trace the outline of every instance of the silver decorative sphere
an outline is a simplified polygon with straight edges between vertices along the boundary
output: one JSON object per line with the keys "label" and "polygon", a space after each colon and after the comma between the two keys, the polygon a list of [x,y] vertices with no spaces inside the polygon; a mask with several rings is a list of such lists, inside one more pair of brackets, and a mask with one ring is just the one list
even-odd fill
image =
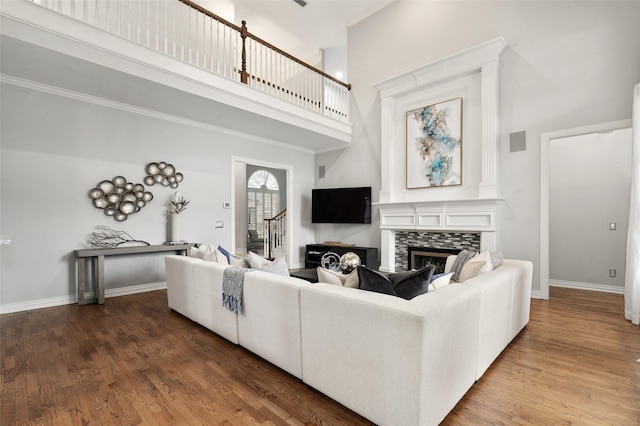
{"label": "silver decorative sphere", "polygon": [[357,267],[361,265],[361,261],[360,257],[356,254],[352,252],[348,252],[343,254],[340,260],[340,268],[343,273],[349,273],[356,269]]}

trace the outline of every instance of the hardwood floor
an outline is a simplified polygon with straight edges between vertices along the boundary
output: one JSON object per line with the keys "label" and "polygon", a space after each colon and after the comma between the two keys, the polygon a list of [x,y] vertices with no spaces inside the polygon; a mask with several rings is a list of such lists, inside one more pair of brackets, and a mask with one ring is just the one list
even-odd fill
{"label": "hardwood floor", "polygon": [[[369,425],[366,420],[265,361],[168,309],[165,290],[108,299],[105,305],[63,306],[0,316],[1,395],[0,423],[4,425],[39,424],[63,425],[110,424],[186,425],[210,424]],[[531,321],[458,404],[442,424],[449,425],[488,425],[505,424],[542,425],[572,424],[589,425],[640,425],[640,361],[640,328],[623,319],[623,298],[618,295],[552,288],[550,301],[532,300]]]}

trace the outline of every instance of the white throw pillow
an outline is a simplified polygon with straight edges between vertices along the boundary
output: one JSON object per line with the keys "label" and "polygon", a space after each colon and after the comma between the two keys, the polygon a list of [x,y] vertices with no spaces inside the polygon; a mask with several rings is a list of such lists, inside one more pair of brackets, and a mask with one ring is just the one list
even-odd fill
{"label": "white throw pillow", "polygon": [[230,254],[230,265],[235,266],[240,266],[245,268],[249,268],[248,262],[245,257],[237,256],[232,254],[231,256]]}
{"label": "white throw pillow", "polygon": [[500,251],[494,251],[496,252],[491,252],[491,261],[493,269],[495,269],[503,265],[503,263],[504,257],[502,252]]}
{"label": "white throw pillow", "polygon": [[272,262],[267,260],[267,263],[262,265],[259,269],[262,271],[273,273],[285,276],[290,276],[287,263],[285,258],[281,257]]}
{"label": "white throw pillow", "polygon": [[211,244],[207,245],[202,243],[199,247],[192,247],[189,251],[189,256],[205,260],[206,261],[217,261],[215,254],[215,250]]}
{"label": "white throw pillow", "polygon": [[334,271],[321,267],[317,267],[318,282],[341,286],[353,288],[358,288],[359,284],[358,274],[355,268],[351,273],[347,274],[343,274],[340,272]]}
{"label": "white throw pillow", "polygon": [[458,283],[462,283],[466,281],[479,275],[481,270],[486,264],[486,262],[481,260],[479,261],[469,260],[471,261],[466,262],[461,271],[458,278]]}
{"label": "white throw pillow", "polygon": [[198,247],[194,247],[191,247],[188,252],[188,256],[191,257],[202,259],[203,257],[204,252]]}
{"label": "white throw pillow", "polygon": [[268,260],[252,252],[249,252],[247,256],[247,260],[249,264],[252,269],[261,269],[261,267],[271,262]]}
{"label": "white throw pillow", "polygon": [[215,252],[215,256],[217,263],[225,265],[229,265],[229,263],[226,256],[220,250],[216,249],[215,248],[214,254]]}
{"label": "white throw pillow", "polygon": [[443,274],[439,277],[431,281],[428,291],[430,292],[435,291],[450,284],[451,277],[454,276],[452,272],[448,273]]}
{"label": "white throw pillow", "polygon": [[484,266],[480,269],[479,274],[480,274],[492,271],[493,269],[491,254],[489,251],[483,251],[470,260],[473,261],[480,261],[485,262]]}

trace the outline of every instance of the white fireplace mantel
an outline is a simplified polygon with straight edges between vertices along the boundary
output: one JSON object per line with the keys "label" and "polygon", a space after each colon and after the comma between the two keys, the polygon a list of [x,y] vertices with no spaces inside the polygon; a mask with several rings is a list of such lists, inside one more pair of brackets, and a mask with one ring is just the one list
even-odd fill
{"label": "white fireplace mantel", "polygon": [[501,198],[475,198],[470,199],[389,203],[374,203],[380,213],[380,223],[382,244],[380,269],[384,271],[395,271],[395,231],[448,232],[472,232],[480,234],[480,250],[496,251],[497,239],[497,212],[499,204],[505,200]]}
{"label": "white fireplace mantel", "polygon": [[496,230],[496,216],[498,205],[504,199],[500,198],[477,198],[454,200],[409,202],[399,203],[375,203],[380,212],[380,229],[385,229],[439,231],[457,231],[478,232],[487,231],[492,232]]}

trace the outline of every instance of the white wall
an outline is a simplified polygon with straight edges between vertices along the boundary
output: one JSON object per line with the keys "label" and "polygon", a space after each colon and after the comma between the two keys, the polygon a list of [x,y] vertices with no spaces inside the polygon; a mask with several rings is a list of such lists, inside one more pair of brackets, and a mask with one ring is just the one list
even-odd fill
{"label": "white wall", "polygon": [[[87,238],[96,225],[106,225],[153,244],[166,241],[164,208],[172,190],[156,185],[147,188],[155,197],[146,207],[123,222],[116,222],[93,206],[87,192],[102,180],[121,175],[134,183],[143,183],[145,165],[151,161],[171,162],[185,177],[178,189],[191,203],[181,215],[181,238],[194,242],[212,242],[231,248],[231,209],[223,209],[223,202],[232,200],[232,155],[289,165],[294,169],[296,179],[291,192],[295,218],[294,243],[300,247],[313,239],[310,221],[310,207],[305,200],[313,185],[313,155],[304,151],[291,150],[213,131],[205,126],[191,126],[155,117],[7,84],[2,84],[1,171],[1,234],[11,236],[12,244],[2,246],[0,293],[0,307],[43,299],[71,297],[76,295],[73,250],[87,247]],[[162,254],[127,258],[108,258],[105,263],[105,288],[110,289],[165,280]],[[293,267],[303,264],[298,250],[290,261]],[[214,229],[215,222],[221,220],[226,226],[222,229]]]}
{"label": "white wall", "polygon": [[[623,288],[631,176],[631,129],[623,129],[608,133],[577,136],[552,140],[550,144],[549,193],[549,271],[550,279],[570,282]],[[616,278],[609,277],[609,269],[616,269]],[[609,223],[616,223],[616,231],[609,230]]]}
{"label": "white wall", "polygon": [[328,74],[345,82],[349,82],[348,71],[348,58],[346,45],[345,46],[337,47],[323,49],[323,70]]}
{"label": "white wall", "polygon": [[[540,133],[623,119],[631,117],[631,96],[633,88],[640,78],[640,27],[636,24],[640,11],[640,2],[425,2],[403,1],[394,3],[348,29],[349,76],[352,88],[353,143],[346,151],[319,155],[315,165],[326,165],[327,177],[316,181],[319,186],[373,185],[374,193],[380,189],[380,102],[375,83],[500,36],[509,44],[502,58],[501,79],[501,121],[499,167],[502,194],[506,199],[499,218],[500,236],[499,247],[508,257],[532,260],[537,265],[539,261],[539,177]],[[380,246],[380,234],[377,221],[364,231],[353,228],[316,231],[316,239],[339,239],[364,245]],[[527,151],[509,153],[508,134],[523,130],[527,131]],[[539,277],[536,270],[534,290],[538,288]]]}

